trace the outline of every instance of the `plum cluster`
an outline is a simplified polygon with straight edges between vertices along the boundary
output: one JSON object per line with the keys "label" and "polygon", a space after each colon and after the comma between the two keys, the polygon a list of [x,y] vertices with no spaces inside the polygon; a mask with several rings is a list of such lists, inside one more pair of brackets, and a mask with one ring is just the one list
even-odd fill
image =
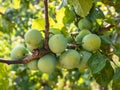
{"label": "plum cluster", "polygon": [[[47,54],[42,57],[32,61],[27,64],[28,68],[32,70],[40,70],[41,72],[50,74],[50,73],[54,72],[55,68],[58,66],[62,68],[69,69],[77,68],[82,69],[88,68],[87,67],[87,62],[91,56],[93,51],[94,52],[96,51],[100,48],[101,44],[101,40],[99,36],[90,32],[90,30],[92,27],[91,23],[85,18],[82,18],[78,23],[78,28],[80,29],[79,34],[75,36],[75,40],[77,44],[78,44],[80,49],[79,50],[75,49],[69,49],[67,48],[68,44],[67,38],[61,33],[53,34],[51,35],[50,33],[50,37],[48,43],[49,48],[51,52],[52,53]],[[18,46],[14,48],[11,52],[11,59],[15,60],[16,59],[20,59],[24,58],[32,52],[32,50],[40,48],[43,48],[44,44],[44,37],[40,31],[35,29],[31,29],[33,30],[28,30],[25,35],[24,38],[26,45],[26,47],[22,46]]]}

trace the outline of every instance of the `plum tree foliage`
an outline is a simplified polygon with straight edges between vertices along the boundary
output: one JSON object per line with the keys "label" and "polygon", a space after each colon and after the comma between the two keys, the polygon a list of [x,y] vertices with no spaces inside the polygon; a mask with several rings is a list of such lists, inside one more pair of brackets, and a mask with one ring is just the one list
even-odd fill
{"label": "plum tree foliage", "polygon": [[[120,90],[119,84],[120,76],[120,69],[119,71],[120,64],[119,60],[120,56],[120,4],[120,0],[42,0],[11,0],[13,1],[5,0],[0,0],[0,6],[1,10],[0,11],[0,62],[11,64],[21,64],[19,65],[15,65],[10,69],[16,72],[14,77],[10,77],[10,74],[7,75],[11,78],[8,80],[15,79],[9,82],[12,84],[7,85],[9,89],[4,88],[4,81],[0,86],[0,90],[19,90],[17,89],[24,90],[96,90],[95,85],[91,85],[96,82],[99,88],[106,90],[109,88],[115,90]],[[0,82],[7,80],[8,77],[2,77],[2,73],[0,76]],[[1,58],[11,58],[11,60],[5,60]],[[5,70],[0,70],[0,73],[4,71]],[[16,89],[10,89],[14,87]],[[20,65],[25,64],[27,65]]]}

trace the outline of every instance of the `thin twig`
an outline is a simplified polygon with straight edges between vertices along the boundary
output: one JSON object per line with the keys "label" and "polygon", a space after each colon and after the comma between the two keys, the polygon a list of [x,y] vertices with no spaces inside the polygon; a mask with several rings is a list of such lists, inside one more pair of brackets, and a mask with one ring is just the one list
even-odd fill
{"label": "thin twig", "polygon": [[44,48],[48,50],[49,49],[48,45],[49,35],[49,23],[48,10],[48,0],[44,0],[45,13],[45,35]]}
{"label": "thin twig", "polygon": [[79,48],[79,45],[77,44],[68,44],[67,47],[69,49]]}

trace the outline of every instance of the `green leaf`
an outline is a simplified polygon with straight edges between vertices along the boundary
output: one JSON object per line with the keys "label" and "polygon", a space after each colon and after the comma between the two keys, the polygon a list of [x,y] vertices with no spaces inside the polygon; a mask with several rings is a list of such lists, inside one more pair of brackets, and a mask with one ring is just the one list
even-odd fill
{"label": "green leaf", "polygon": [[63,18],[65,15],[65,8],[64,7],[56,11],[56,19],[59,24],[63,24]]}
{"label": "green leaf", "polygon": [[93,74],[100,72],[104,67],[105,67],[107,58],[103,55],[99,53],[97,53],[92,56],[91,57],[89,61],[88,60],[88,64]]}
{"label": "green leaf", "polygon": [[113,79],[112,86],[112,90],[120,90],[120,67],[119,67],[115,69],[115,73]]}
{"label": "green leaf", "polygon": [[6,69],[6,65],[1,63],[0,64],[0,68],[1,66],[0,73],[0,90],[8,90],[8,85],[9,87],[8,83],[9,85],[8,76],[8,70]]}
{"label": "green leaf", "polygon": [[96,7],[94,6],[91,11],[89,15],[91,19],[91,20],[96,21],[96,19],[105,19],[105,16],[103,12],[98,5],[98,7]]}
{"label": "green leaf", "polygon": [[100,36],[102,40],[103,43],[107,44],[111,44],[111,40],[110,35],[112,34],[108,33],[103,34],[105,35]]}
{"label": "green leaf", "polygon": [[[96,82],[102,86],[107,86],[112,79],[113,79],[114,71],[109,61],[106,61],[106,65],[105,66],[100,72],[93,74],[94,79],[95,77]],[[117,89],[116,88],[116,90],[117,90]]]}
{"label": "green leaf", "polygon": [[64,14],[65,12],[65,16],[63,18],[63,23],[65,24],[69,24],[73,22],[75,18],[75,14],[74,13],[70,8],[66,7],[65,10]]}
{"label": "green leaf", "polygon": [[45,22],[44,18],[41,18],[33,20],[32,25],[33,30],[34,29],[43,30],[45,29]]}
{"label": "green leaf", "polygon": [[112,90],[120,90],[120,77],[117,79],[113,80],[112,85]]}
{"label": "green leaf", "polygon": [[67,5],[67,0],[62,0],[61,4],[58,6],[58,9],[60,9],[65,6]]}
{"label": "green leaf", "polygon": [[70,4],[73,5],[73,6],[75,10],[75,11],[79,16],[84,17],[88,15],[90,10],[92,7],[92,2],[94,1],[90,0],[71,0]]}
{"label": "green leaf", "polygon": [[21,0],[13,0],[13,6],[15,9],[19,9],[20,7]]}
{"label": "green leaf", "polygon": [[112,79],[116,79],[120,78],[120,67],[116,68],[115,71],[114,78]]}

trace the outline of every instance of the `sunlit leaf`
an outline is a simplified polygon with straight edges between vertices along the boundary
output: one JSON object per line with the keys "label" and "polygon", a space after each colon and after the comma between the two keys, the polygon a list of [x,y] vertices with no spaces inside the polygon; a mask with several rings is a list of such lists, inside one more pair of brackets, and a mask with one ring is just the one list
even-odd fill
{"label": "sunlit leaf", "polygon": [[63,18],[65,15],[65,8],[61,8],[61,9],[56,11],[56,19],[58,23],[62,24],[63,22]]}
{"label": "sunlit leaf", "polygon": [[9,82],[8,79],[8,72],[6,68],[6,65],[1,63],[0,64],[0,68],[1,66],[0,73],[0,90],[8,90],[9,83],[7,82]]}
{"label": "sunlit leaf", "polygon": [[65,16],[63,18],[63,22],[65,25],[69,24],[73,22],[74,19],[75,21],[75,14],[74,13],[70,8],[66,7],[65,10],[64,14],[65,12]]}
{"label": "sunlit leaf", "polygon": [[15,9],[19,9],[20,7],[21,0],[13,0],[13,6]]}
{"label": "sunlit leaf", "polygon": [[32,25],[33,30],[34,29],[43,30],[45,29],[45,19],[44,18],[41,18],[33,20]]}
{"label": "sunlit leaf", "polygon": [[58,9],[62,9],[61,8],[67,5],[67,0],[62,0],[61,4],[59,5]]}
{"label": "sunlit leaf", "polygon": [[70,4],[73,5],[73,6],[75,10],[75,11],[79,16],[84,17],[88,15],[90,10],[92,6],[93,1],[91,0],[71,0]]}

